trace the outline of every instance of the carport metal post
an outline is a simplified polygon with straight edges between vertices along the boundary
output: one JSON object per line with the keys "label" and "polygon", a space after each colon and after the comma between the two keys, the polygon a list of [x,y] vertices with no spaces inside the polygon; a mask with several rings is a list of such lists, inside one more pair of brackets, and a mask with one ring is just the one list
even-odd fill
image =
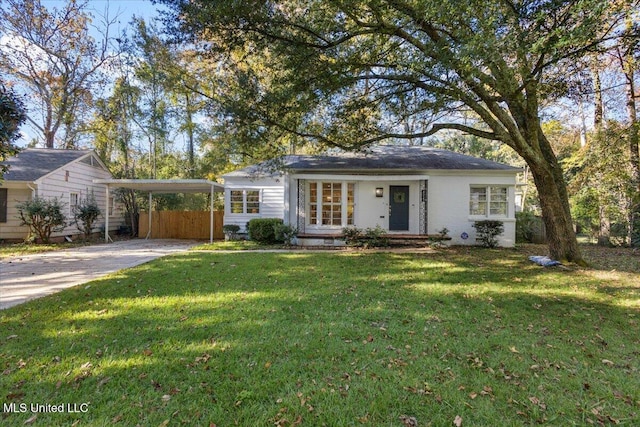
{"label": "carport metal post", "polygon": [[149,197],[148,204],[149,202],[148,215],[148,232],[145,238],[145,239],[149,239],[151,237],[152,221],[152,191],[149,191]]}
{"label": "carport metal post", "polygon": [[109,243],[110,238],[109,235],[109,199],[110,197],[109,184],[105,184],[106,189],[106,193],[105,210],[105,243]]}
{"label": "carport metal post", "polygon": [[210,200],[210,243],[213,243],[214,235],[214,184],[211,185]]}

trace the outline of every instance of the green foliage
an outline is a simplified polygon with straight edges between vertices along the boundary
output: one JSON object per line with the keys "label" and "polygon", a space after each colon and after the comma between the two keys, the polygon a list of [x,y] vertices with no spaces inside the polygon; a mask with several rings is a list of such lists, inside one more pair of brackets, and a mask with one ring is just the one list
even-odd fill
{"label": "green foliage", "polygon": [[389,245],[389,240],[385,237],[386,231],[378,225],[374,228],[367,228],[363,230],[352,226],[342,228],[342,234],[346,245],[356,247],[363,247],[367,248],[372,247],[385,247]]}
{"label": "green foliage", "polygon": [[[26,112],[23,101],[12,91],[6,88],[0,80],[0,163],[9,157],[16,154],[18,150],[12,143],[19,137],[18,129],[26,121]],[[0,180],[6,170],[5,166],[0,164]]]}
{"label": "green foliage", "polygon": [[250,239],[262,244],[272,244],[277,242],[276,233],[276,227],[282,225],[284,220],[277,218],[256,218],[249,221],[246,228]]}
{"label": "green foliage", "polygon": [[504,226],[503,222],[494,220],[484,220],[482,221],[477,221],[472,225],[476,230],[477,235],[476,240],[480,241],[483,246],[489,248],[494,248],[498,246],[498,241],[497,237],[504,232]]}
{"label": "green foliage", "polygon": [[237,236],[237,234],[241,227],[235,224],[225,224],[227,225],[223,225],[223,232],[225,235],[226,240],[236,240]]}
{"label": "green foliage", "polygon": [[280,223],[280,224],[274,224],[275,241],[284,243],[286,246],[290,246],[298,233],[298,229],[288,224]]}
{"label": "green foliage", "polygon": [[74,217],[74,222],[77,228],[83,233],[85,238],[89,238],[93,231],[94,225],[97,220],[102,214],[93,194],[89,194],[86,199],[80,199],[77,205],[72,207],[72,213]]}
{"label": "green foliage", "polygon": [[516,218],[516,243],[532,243],[533,239],[534,229],[536,220],[536,216],[533,212],[527,211],[520,212],[516,212],[515,216]]}
{"label": "green foliage", "polygon": [[44,243],[49,243],[52,232],[62,231],[66,225],[66,218],[62,211],[63,206],[58,198],[46,199],[37,196],[31,200],[26,201],[17,205],[21,225],[29,225],[30,235],[26,238],[29,239],[33,236],[38,238]]}

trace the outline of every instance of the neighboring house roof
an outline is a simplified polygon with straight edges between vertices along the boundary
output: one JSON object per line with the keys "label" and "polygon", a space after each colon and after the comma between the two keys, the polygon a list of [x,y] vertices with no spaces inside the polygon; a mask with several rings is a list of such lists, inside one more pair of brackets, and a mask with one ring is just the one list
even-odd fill
{"label": "neighboring house roof", "polygon": [[74,150],[42,149],[30,148],[21,151],[15,156],[9,158],[3,164],[9,166],[9,170],[4,174],[3,179],[7,181],[25,181],[32,182],[62,167],[67,164],[79,159],[92,153],[92,150]]}
{"label": "neighboring house roof", "polygon": [[436,148],[420,146],[378,146],[362,152],[312,156],[308,155],[299,155],[287,156],[275,162],[265,162],[238,170],[225,175],[231,177],[251,176],[256,174],[273,172],[274,167],[299,172],[348,171],[385,171],[391,173],[398,172],[433,170],[463,170],[506,171],[517,172],[521,169],[501,163]]}

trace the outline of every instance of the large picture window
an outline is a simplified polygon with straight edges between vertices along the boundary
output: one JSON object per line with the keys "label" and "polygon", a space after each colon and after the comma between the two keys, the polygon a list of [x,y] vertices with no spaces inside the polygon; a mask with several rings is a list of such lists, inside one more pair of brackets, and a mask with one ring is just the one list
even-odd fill
{"label": "large picture window", "polygon": [[260,190],[230,190],[230,213],[235,214],[260,214]]}
{"label": "large picture window", "polygon": [[470,201],[469,214],[473,216],[498,217],[504,217],[508,216],[508,187],[504,186],[473,186],[470,190]]}
{"label": "large picture window", "polygon": [[309,201],[308,205],[309,213],[309,225],[341,227],[354,224],[354,213],[355,199],[354,194],[355,186],[353,183],[335,182],[318,182],[309,182]]}

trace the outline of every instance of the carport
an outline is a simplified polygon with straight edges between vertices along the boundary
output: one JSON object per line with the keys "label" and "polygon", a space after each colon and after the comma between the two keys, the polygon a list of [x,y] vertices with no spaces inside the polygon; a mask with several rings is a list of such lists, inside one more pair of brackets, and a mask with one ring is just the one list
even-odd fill
{"label": "carport", "polygon": [[[106,201],[105,212],[108,212],[110,195],[111,188],[124,188],[148,192],[149,200],[149,224],[151,224],[153,194],[192,193],[206,193],[210,194],[210,242],[213,242],[214,228],[214,194],[224,192],[224,186],[215,182],[203,179],[101,179],[92,181],[97,184],[104,184],[106,189]],[[105,226],[105,242],[113,241],[109,235],[109,215],[106,215]],[[151,228],[150,226],[146,238],[147,239],[151,237]]]}

